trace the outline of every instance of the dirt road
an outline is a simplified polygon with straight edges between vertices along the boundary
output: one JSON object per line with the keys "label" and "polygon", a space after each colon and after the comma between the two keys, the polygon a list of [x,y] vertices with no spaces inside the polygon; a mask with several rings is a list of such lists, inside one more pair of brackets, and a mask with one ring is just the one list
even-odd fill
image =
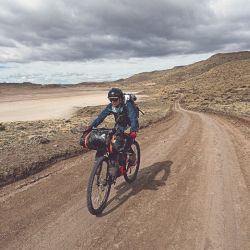
{"label": "dirt road", "polygon": [[93,152],[58,163],[40,174],[2,189],[0,195],[1,214],[0,249],[138,249],[198,249],[229,249],[250,250],[250,142],[239,130],[223,118],[183,110],[177,104],[174,118],[162,121],[143,130],[138,137],[142,150],[142,161],[138,179],[131,185],[127,184],[121,178],[112,191],[108,206],[101,217],[96,217],[89,214],[86,207],[86,189],[88,176],[90,171],[94,156]]}

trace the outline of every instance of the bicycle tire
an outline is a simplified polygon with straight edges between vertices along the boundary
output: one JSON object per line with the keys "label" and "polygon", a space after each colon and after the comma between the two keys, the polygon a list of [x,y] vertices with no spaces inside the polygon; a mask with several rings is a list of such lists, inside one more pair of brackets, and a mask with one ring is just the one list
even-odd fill
{"label": "bicycle tire", "polygon": [[[109,195],[110,194],[111,184],[110,178],[108,173],[109,165],[108,159],[104,157],[98,157],[95,161],[94,165],[92,170],[88,181],[87,194],[87,206],[88,210],[91,214],[96,215],[101,214],[104,209],[106,206]],[[100,171],[99,176],[102,170],[103,169],[99,170],[101,169],[104,162],[107,164],[106,176],[107,180],[107,191],[102,201],[98,207],[96,207],[94,206],[92,198],[93,194],[92,195],[93,188],[92,190],[94,184],[95,178],[96,176],[98,179],[98,171]]]}
{"label": "bicycle tire", "polygon": [[140,158],[141,156],[139,143],[136,141],[134,141],[131,146],[134,145],[135,145],[137,152],[137,154],[135,170],[134,174],[130,176],[128,174],[128,168],[127,168],[125,173],[124,174],[124,178],[126,182],[131,183],[136,179],[139,169],[140,165]]}

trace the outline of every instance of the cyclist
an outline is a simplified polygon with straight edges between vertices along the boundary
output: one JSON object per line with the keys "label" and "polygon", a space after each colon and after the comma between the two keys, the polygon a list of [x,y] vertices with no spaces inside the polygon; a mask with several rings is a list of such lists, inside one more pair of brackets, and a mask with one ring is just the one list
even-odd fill
{"label": "cyclist", "polygon": [[[139,128],[139,124],[137,114],[133,101],[129,100],[125,100],[124,95],[121,89],[117,88],[112,88],[108,93],[108,98],[110,102],[106,107],[92,123],[92,124],[85,129],[84,133],[91,131],[92,127],[96,127],[103,122],[106,117],[113,114],[115,119],[116,125],[116,140],[113,146],[116,153],[115,155],[116,159],[115,158],[112,165],[110,168],[110,173],[113,177],[117,177],[125,172],[126,158],[126,149],[129,148],[128,145],[125,145],[125,140],[124,131],[130,127],[130,132],[129,136],[132,140],[136,138],[136,133]],[[114,163],[118,162],[119,166]]]}

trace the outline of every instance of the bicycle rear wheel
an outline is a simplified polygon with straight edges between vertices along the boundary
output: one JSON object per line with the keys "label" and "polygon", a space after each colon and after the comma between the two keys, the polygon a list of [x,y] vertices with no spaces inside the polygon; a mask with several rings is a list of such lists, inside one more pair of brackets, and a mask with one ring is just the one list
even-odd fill
{"label": "bicycle rear wheel", "polygon": [[88,209],[91,214],[96,215],[100,214],[104,209],[106,206],[107,201],[110,193],[111,186],[111,182],[109,174],[109,164],[107,159],[103,157],[100,157],[96,159],[96,160],[89,178],[87,190],[87,205]]}
{"label": "bicycle rear wheel", "polygon": [[132,183],[136,178],[139,170],[140,164],[140,147],[137,141],[134,141],[128,151],[127,156],[127,161],[126,172],[124,175],[124,179],[127,181],[125,182]]}

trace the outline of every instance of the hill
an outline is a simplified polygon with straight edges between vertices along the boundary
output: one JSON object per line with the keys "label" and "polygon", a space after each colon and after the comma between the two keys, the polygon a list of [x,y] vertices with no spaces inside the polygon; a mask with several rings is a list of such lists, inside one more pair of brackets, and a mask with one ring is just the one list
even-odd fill
{"label": "hill", "polygon": [[144,84],[150,82],[156,83],[159,86],[153,91],[157,91],[168,100],[173,101],[180,92],[185,96],[183,103],[187,108],[206,111],[207,110],[211,110],[234,113],[238,113],[246,115],[250,115],[250,51],[243,51],[245,52],[224,53],[220,53],[212,56],[206,60],[202,61],[186,66],[178,67],[168,70],[149,72],[135,75],[123,81],[123,83],[131,83]]}

